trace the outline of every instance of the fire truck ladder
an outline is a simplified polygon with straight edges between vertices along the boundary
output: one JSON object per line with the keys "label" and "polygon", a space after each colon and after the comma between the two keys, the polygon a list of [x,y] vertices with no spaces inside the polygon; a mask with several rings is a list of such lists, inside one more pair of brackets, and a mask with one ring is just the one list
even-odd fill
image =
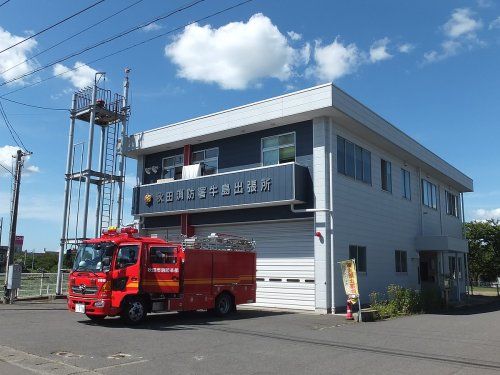
{"label": "fire truck ladder", "polygon": [[111,225],[113,218],[114,200],[113,202],[115,183],[114,179],[116,168],[116,149],[118,130],[118,123],[113,123],[107,126],[106,133],[105,153],[104,158],[105,161],[104,170],[105,177],[102,183],[102,202],[101,215],[100,228],[106,228]]}

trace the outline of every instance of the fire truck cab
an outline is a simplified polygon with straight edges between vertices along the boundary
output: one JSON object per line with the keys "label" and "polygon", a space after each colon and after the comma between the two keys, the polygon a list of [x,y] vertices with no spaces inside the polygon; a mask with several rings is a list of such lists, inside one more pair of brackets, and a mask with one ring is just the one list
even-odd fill
{"label": "fire truck cab", "polygon": [[256,258],[253,242],[240,237],[217,234],[204,238],[188,238],[178,242],[170,242],[158,238],[138,237],[136,228],[113,228],[103,231],[102,237],[84,241],[79,247],[69,279],[68,290],[68,307],[70,311],[83,314],[95,321],[99,321],[108,316],[120,316],[129,324],[137,324],[143,321],[148,312],[210,310],[221,316],[234,312],[237,304],[256,302]]}

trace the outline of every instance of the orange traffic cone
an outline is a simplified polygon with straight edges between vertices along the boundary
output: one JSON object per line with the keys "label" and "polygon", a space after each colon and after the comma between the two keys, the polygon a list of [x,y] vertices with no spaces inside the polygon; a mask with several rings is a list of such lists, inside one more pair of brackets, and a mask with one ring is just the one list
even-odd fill
{"label": "orange traffic cone", "polygon": [[346,308],[347,306],[346,320],[354,320],[354,318],[352,312],[352,305],[350,301],[348,299],[347,303]]}

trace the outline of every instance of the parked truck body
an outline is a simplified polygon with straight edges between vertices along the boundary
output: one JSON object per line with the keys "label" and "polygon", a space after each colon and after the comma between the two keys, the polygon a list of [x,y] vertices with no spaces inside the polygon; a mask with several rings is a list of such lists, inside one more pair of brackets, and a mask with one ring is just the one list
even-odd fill
{"label": "parked truck body", "polygon": [[104,232],[101,237],[85,241],[79,247],[72,271],[69,276],[68,295],[68,307],[70,311],[86,314],[91,320],[98,321],[108,316],[120,316],[130,324],[140,323],[148,312],[210,310],[219,315],[225,315],[235,310],[236,305],[255,302],[256,296],[256,258],[252,242],[244,239],[215,234],[205,239],[187,239],[181,242],[170,242],[157,238],[137,236],[134,228],[112,229]]}

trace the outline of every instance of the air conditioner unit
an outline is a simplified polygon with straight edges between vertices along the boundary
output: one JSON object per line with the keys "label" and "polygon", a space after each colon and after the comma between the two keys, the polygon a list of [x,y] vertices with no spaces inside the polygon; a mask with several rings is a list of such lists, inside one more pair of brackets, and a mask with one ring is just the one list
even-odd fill
{"label": "air conditioner unit", "polygon": [[201,176],[201,164],[194,164],[192,165],[184,166],[182,172],[182,179],[190,179],[195,178]]}

